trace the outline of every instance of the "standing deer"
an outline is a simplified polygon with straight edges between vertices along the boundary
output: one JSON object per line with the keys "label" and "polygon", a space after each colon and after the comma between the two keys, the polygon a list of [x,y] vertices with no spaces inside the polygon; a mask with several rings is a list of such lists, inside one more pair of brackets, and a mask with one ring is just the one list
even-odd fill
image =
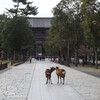
{"label": "standing deer", "polygon": [[52,85],[51,77],[51,73],[56,69],[54,67],[50,67],[50,69],[46,69],[45,71],[45,75],[47,79],[46,84],[48,83],[48,80],[50,85],[50,81]]}
{"label": "standing deer", "polygon": [[[58,82],[56,83],[59,83],[59,77],[60,79],[60,83],[61,83],[64,85],[65,76],[66,72],[64,69],[58,69],[60,68],[56,66],[56,73],[58,78]],[[62,82],[61,78],[63,78],[63,83]]]}

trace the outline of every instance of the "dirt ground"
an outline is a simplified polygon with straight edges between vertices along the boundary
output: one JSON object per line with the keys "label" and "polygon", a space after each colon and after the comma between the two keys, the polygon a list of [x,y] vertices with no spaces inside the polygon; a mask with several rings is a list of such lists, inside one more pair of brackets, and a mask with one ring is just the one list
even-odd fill
{"label": "dirt ground", "polygon": [[80,66],[74,67],[76,66],[71,66],[71,68],[72,68],[79,71],[92,75],[96,77],[100,78],[100,68],[98,69],[97,69],[93,67]]}

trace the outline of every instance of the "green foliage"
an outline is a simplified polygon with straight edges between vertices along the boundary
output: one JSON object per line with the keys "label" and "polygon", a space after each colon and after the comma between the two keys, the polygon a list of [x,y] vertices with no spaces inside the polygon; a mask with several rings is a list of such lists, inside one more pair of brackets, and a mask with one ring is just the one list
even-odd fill
{"label": "green foliage", "polygon": [[4,26],[6,19],[7,21],[7,16],[5,14],[1,14],[0,17],[0,33],[2,33],[3,27]]}
{"label": "green foliage", "polygon": [[81,10],[84,15],[84,20],[82,22],[82,24],[81,24],[84,31],[84,35],[85,37],[86,43],[89,43],[87,44],[94,48],[100,48],[100,22],[99,24],[100,20],[100,9],[99,11],[100,7],[100,3],[97,2],[97,0],[84,0],[86,1],[82,0],[81,0],[82,2]]}
{"label": "green foliage", "polygon": [[16,3],[21,2],[21,3],[26,4],[26,0],[11,0]]}
{"label": "green foliage", "polygon": [[[32,6],[32,3],[34,2],[29,2],[26,0],[11,0],[17,4],[13,6],[15,7],[10,9],[5,9],[9,12],[6,12],[9,14],[10,12],[11,16],[22,16],[35,15],[38,13],[37,10],[38,8],[36,6]],[[19,6],[21,5],[22,7]],[[24,6],[22,6],[22,5],[23,5]]]}
{"label": "green foliage", "polygon": [[5,21],[7,21],[7,17],[4,13],[3,16],[1,13],[0,18],[0,50],[1,50],[2,38],[2,34],[3,28],[5,24]]}
{"label": "green foliage", "polygon": [[2,43],[3,41],[2,47],[4,50],[11,51],[18,51],[16,52],[28,50],[33,47],[34,41],[34,37],[32,31],[26,18],[22,17],[13,17],[15,18],[11,19],[7,22],[3,31],[2,38]]}
{"label": "green foliage", "polygon": [[[80,2],[77,0],[76,1],[72,0],[61,0],[61,2],[54,8],[53,9],[53,14],[54,16],[51,21],[51,27],[49,32],[48,43],[49,46],[53,48],[50,48],[54,50],[52,51],[58,51],[62,48],[59,47],[62,47],[63,52],[67,52],[67,42],[70,41],[70,47],[72,50],[72,51],[74,50],[76,45],[78,45],[82,44],[82,41],[80,40],[84,40],[83,37],[83,33],[82,29],[80,25],[80,21],[81,22],[83,18],[81,13],[80,10]],[[61,40],[61,44],[60,42]]]}

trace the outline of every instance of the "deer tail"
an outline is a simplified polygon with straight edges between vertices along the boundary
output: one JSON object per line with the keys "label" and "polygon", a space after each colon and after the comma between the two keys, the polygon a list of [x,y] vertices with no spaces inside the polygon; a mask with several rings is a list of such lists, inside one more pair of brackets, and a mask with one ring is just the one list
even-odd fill
{"label": "deer tail", "polygon": [[65,69],[62,73],[64,76],[66,73]]}

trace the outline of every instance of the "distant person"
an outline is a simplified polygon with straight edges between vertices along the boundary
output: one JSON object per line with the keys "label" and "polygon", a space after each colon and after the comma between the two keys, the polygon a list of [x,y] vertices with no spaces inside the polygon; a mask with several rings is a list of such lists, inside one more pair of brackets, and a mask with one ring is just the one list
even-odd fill
{"label": "distant person", "polygon": [[32,56],[29,57],[30,62],[31,64]]}
{"label": "distant person", "polygon": [[55,63],[55,59],[56,59],[54,56],[53,60]]}

